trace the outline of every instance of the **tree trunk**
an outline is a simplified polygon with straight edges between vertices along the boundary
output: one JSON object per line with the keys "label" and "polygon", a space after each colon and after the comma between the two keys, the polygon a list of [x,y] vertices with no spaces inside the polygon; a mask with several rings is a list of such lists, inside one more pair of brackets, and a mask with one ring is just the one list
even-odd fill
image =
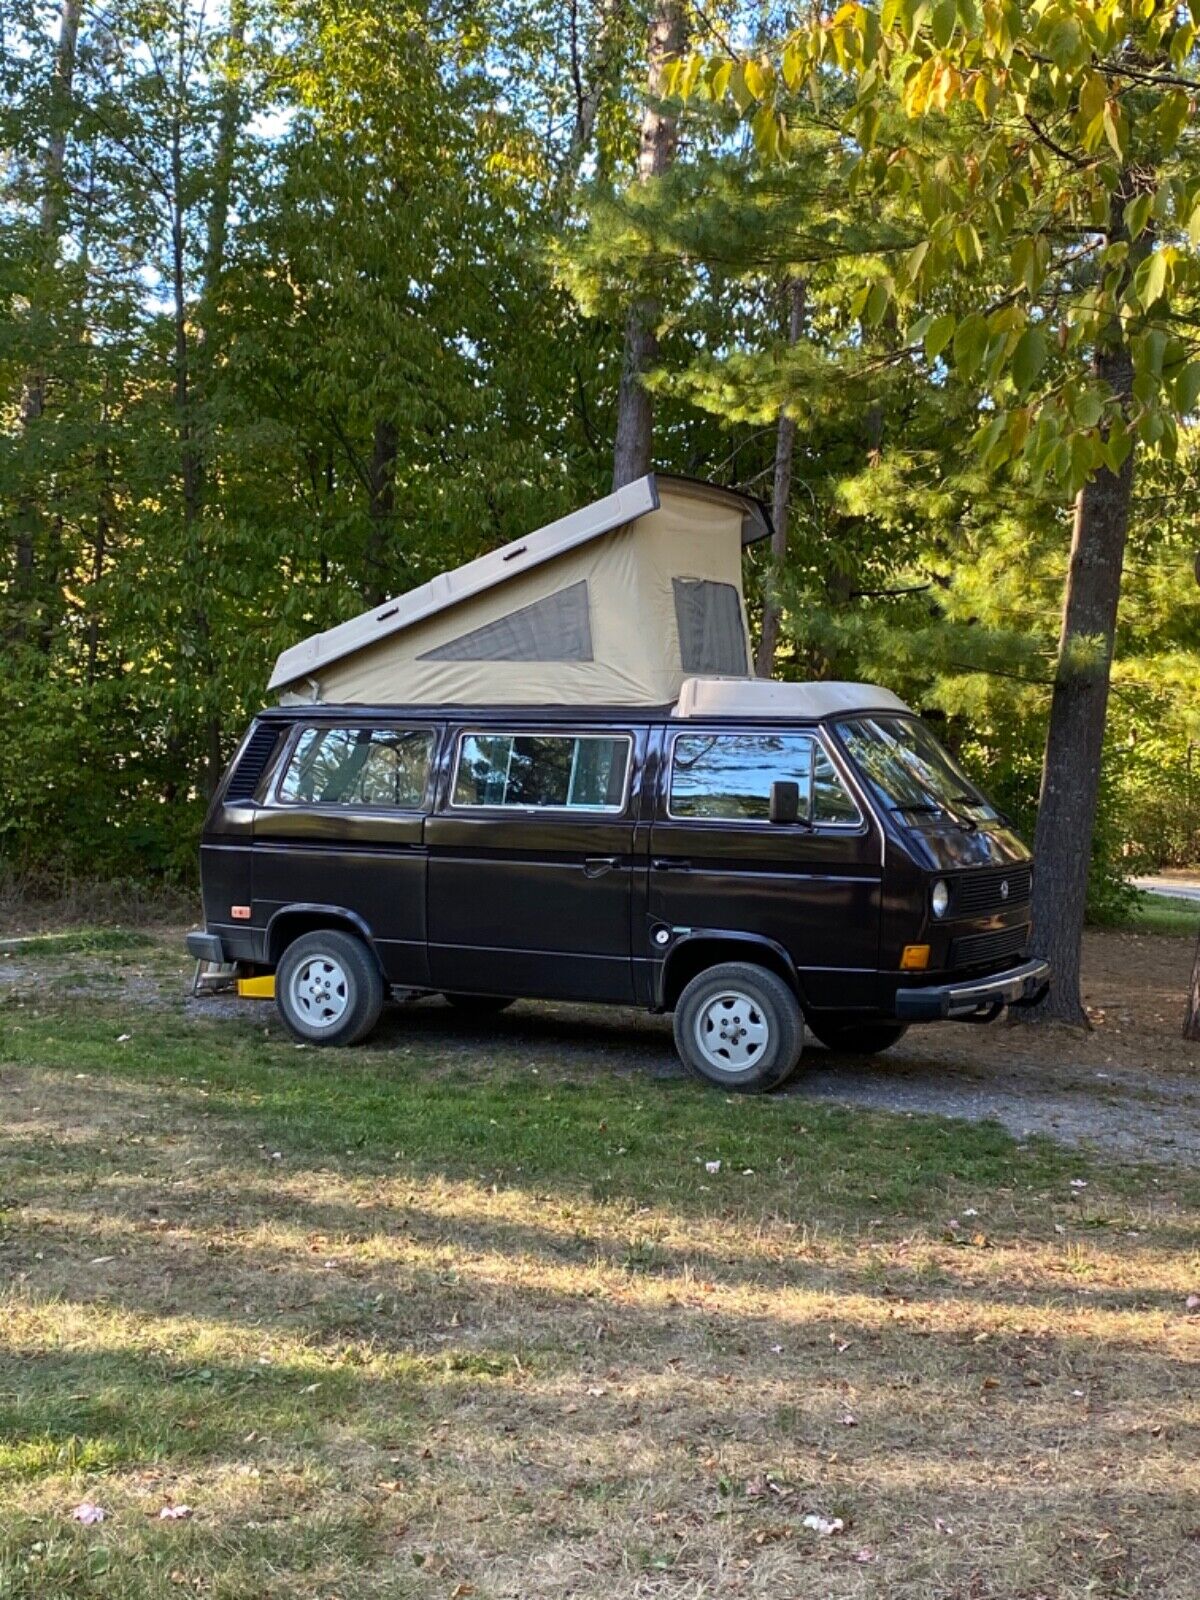
{"label": "tree trunk", "polygon": [[[785,565],[788,547],[788,526],[796,428],[795,419],[784,406],[780,411],[778,422],[773,485],[771,557],[772,561],[771,584],[777,583]],[[755,672],[761,679],[773,676],[780,624],[780,609],[777,597],[768,589],[764,597],[762,626]],[[803,329],[806,306],[806,281],[793,277],[787,284],[788,326],[788,347],[798,344]]]}
{"label": "tree trunk", "polygon": [[370,605],[377,605],[387,598],[386,567],[387,548],[393,532],[395,500],[395,467],[398,444],[397,428],[391,420],[381,419],[375,423],[370,474],[370,512],[371,524],[366,555],[366,596]]}
{"label": "tree trunk", "polygon": [[[55,265],[63,222],[63,179],[68,135],[82,0],[60,0],[59,35],[55,51],[48,117],[49,131],[41,168],[41,197],[39,215],[42,273],[51,274]],[[21,497],[16,518],[16,562],[15,591],[19,603],[31,603],[35,584],[35,542],[39,519],[35,498],[26,491]],[[45,409],[47,375],[40,360],[26,373],[22,386],[19,414],[21,433],[26,436],[35,428]],[[36,324],[45,311],[43,296],[35,284],[30,313],[35,339],[41,336]],[[18,633],[24,633],[24,621],[18,620]]]}
{"label": "tree trunk", "polygon": [[1200,1042],[1200,939],[1198,939],[1191,975],[1188,998],[1183,1027],[1183,1039],[1193,1042]]}
{"label": "tree trunk", "polygon": [[[660,308],[656,295],[636,293],[626,319],[624,355],[618,399],[613,478],[614,489],[645,475],[650,469],[654,404],[642,380],[657,356],[657,330]],[[647,100],[642,122],[637,181],[644,184],[663,175],[673,163],[677,138],[677,117],[661,104],[667,62],[681,53],[686,42],[687,26],[683,0],[655,0],[649,23]]]}
{"label": "tree trunk", "polygon": [[571,0],[570,19],[571,49],[571,71],[575,94],[575,119],[569,144],[562,166],[555,180],[551,215],[554,232],[561,231],[585,160],[590,149],[605,83],[608,79],[620,34],[617,24],[627,5],[627,0],[602,0],[598,7],[598,20],[591,74],[586,79],[579,53],[578,26],[578,0]]}
{"label": "tree trunk", "polygon": [[[1023,1019],[1050,1018],[1087,1026],[1080,990],[1080,958],[1117,614],[1132,495],[1134,457],[1132,449],[1117,474],[1103,467],[1077,496],[1072,544],[1044,760],[1035,843],[1032,950],[1053,965],[1053,983],[1047,999],[1033,1012],[1018,1013]],[[1122,336],[1098,354],[1095,370],[1125,404],[1132,394],[1133,360]]]}

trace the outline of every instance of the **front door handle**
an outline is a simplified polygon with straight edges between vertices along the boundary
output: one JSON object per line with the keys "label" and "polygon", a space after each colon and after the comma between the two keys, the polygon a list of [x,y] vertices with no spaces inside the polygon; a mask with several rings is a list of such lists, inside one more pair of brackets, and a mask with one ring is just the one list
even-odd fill
{"label": "front door handle", "polygon": [[585,858],[583,863],[585,876],[592,878],[601,876],[619,866],[620,857],[613,856],[609,857],[593,857]]}
{"label": "front door handle", "polygon": [[654,858],[651,863],[652,869],[658,871],[686,870],[691,867],[691,862],[683,858]]}

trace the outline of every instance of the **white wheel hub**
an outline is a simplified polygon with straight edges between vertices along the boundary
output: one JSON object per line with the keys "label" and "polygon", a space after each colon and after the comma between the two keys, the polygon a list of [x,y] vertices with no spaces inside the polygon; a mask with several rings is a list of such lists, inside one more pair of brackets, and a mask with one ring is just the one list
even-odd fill
{"label": "white wheel hub", "polygon": [[763,1012],[751,997],[740,991],[730,990],[714,996],[699,1009],[694,1024],[694,1037],[699,1052],[710,1065],[723,1073],[748,1071],[759,1065],[764,1056],[770,1037],[770,1030]]}
{"label": "white wheel hub", "polygon": [[350,1002],[349,981],[340,963],[329,956],[315,956],[301,962],[289,981],[289,998],[295,1015],[312,1028],[323,1029],[333,1027],[342,1019]]}

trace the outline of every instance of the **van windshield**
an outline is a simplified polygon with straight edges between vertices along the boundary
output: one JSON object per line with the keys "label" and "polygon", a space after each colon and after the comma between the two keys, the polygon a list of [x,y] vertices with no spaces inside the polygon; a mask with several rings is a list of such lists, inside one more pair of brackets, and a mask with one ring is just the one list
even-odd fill
{"label": "van windshield", "polygon": [[971,830],[984,822],[999,821],[999,814],[921,722],[907,717],[878,715],[853,718],[837,723],[837,731],[858,768],[883,804],[912,824],[948,819]]}

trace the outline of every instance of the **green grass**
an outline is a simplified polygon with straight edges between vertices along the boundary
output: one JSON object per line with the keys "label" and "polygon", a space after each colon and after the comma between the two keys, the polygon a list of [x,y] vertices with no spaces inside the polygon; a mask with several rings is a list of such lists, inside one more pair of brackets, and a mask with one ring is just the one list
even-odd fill
{"label": "green grass", "polygon": [[[265,1003],[248,1019],[185,1014],[183,961],[161,941],[129,963],[131,990],[66,994],[61,983],[126,971],[102,945],[68,951],[57,941],[37,953],[0,1013],[0,1488],[0,1600],[464,1600],[604,1600],[624,1596],[928,1600],[928,1596],[1189,1600],[1194,1590],[1197,1402],[1191,1394],[1188,1296],[1200,1267],[1200,1188],[1189,1172],[1123,1167],[1042,1141],[1021,1144],[997,1126],[843,1108],[785,1095],[749,1100],[655,1073],[670,1036],[650,1030],[618,1051],[554,1049],[580,1034],[550,1011],[477,1027],[432,1007],[386,1021],[376,1045],[343,1053],[296,1048]],[[846,1535],[823,1540],[802,1523],[809,1511],[845,1518]],[[82,1529],[69,1513],[84,1498],[106,1508],[104,1524]],[[191,1519],[160,1520],[168,1504],[189,1504]]]}
{"label": "green grass", "polygon": [[152,937],[138,930],[111,928],[84,928],[49,934],[0,938],[0,955],[32,956],[78,954],[96,955],[125,953],[146,950],[156,944]]}
{"label": "green grass", "polygon": [[1145,892],[1125,923],[1121,925],[1138,932],[1195,937],[1200,933],[1200,905],[1186,902],[1176,897]]}
{"label": "green grass", "polygon": [[1017,1185],[1032,1191],[1082,1174],[1086,1158],[1042,1140],[1021,1146],[999,1126],[790,1101],[725,1096],[690,1081],[563,1069],[551,1075],[522,1065],[500,1037],[481,1063],[449,1065],[412,1046],[335,1052],[299,1050],[281,1034],[268,1006],[263,1028],[234,1019],[200,1023],[175,1015],[133,1018],[110,1005],[83,1014],[0,1013],[0,1059],[170,1085],[180,1094],[202,1089],[206,1111],[250,1116],[289,1162],[321,1159],[333,1150],[342,1161],[402,1161],[407,1168],[523,1185],[565,1182],[596,1197],[711,1211],[771,1203],[787,1214],[801,1214],[817,1200],[837,1214],[882,1210],[891,1217],[928,1217],[943,1207],[950,1187]]}

